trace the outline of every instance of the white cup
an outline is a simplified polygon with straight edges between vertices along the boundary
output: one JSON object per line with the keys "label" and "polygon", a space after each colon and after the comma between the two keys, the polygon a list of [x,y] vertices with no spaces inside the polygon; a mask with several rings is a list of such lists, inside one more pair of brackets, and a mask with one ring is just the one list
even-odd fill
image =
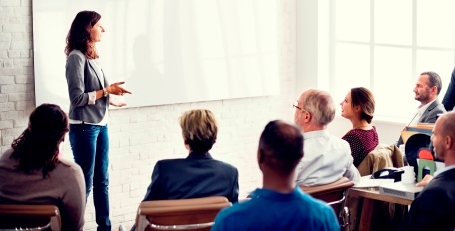
{"label": "white cup", "polygon": [[415,183],[415,178],[414,167],[410,166],[405,166],[401,169],[404,169],[404,172],[401,177],[401,182],[407,184]]}

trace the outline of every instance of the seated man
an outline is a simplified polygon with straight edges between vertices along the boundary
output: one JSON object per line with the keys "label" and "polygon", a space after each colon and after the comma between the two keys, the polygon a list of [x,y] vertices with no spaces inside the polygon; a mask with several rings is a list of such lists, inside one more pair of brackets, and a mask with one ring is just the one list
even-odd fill
{"label": "seated man", "polygon": [[302,130],[305,143],[304,151],[305,155],[302,159],[297,167],[297,175],[296,184],[301,185],[310,186],[326,184],[334,182],[338,180],[344,176],[355,182],[360,181],[360,175],[357,169],[354,165],[350,147],[348,143],[340,138],[331,135],[327,129],[327,125],[334,120],[335,112],[335,104],[329,93],[319,90],[311,89],[302,93],[299,99],[294,106],[296,109],[294,117],[296,123]]}
{"label": "seated man", "polygon": [[438,159],[444,160],[446,168],[436,171],[434,177],[412,203],[409,213],[406,217],[400,230],[405,231],[410,230],[414,231],[425,230],[442,230],[453,231],[455,228],[455,219],[452,218],[455,213],[455,150],[455,112],[449,112],[441,116],[437,121],[433,129],[433,134],[431,138],[434,145],[434,150]]}
{"label": "seated man", "polygon": [[[442,82],[440,77],[437,73],[433,72],[423,72],[417,80],[414,90],[415,95],[415,99],[421,103],[418,108],[416,113],[408,125],[416,125],[419,123],[435,123],[438,117],[438,115],[446,112],[444,105],[439,102],[438,97],[442,87]],[[397,145],[403,144],[403,141],[400,135]]]}
{"label": "seated man", "polygon": [[325,203],[313,198],[309,195],[304,193],[294,182],[295,168],[301,158],[304,154],[303,150],[303,138],[300,130],[295,126],[279,121],[272,121],[267,124],[260,138],[258,152],[258,161],[259,167],[263,174],[263,189],[256,189],[253,193],[253,198],[248,201],[235,204],[231,207],[223,210],[217,215],[212,231],[229,230],[275,230],[279,231],[310,230],[339,230],[340,226],[332,208]]}
{"label": "seated man", "polygon": [[224,196],[231,202],[237,202],[239,190],[238,181],[238,170],[229,164],[213,159],[209,152],[216,140],[217,136],[217,124],[214,116],[212,112],[208,110],[191,110],[184,113],[180,119],[180,124],[182,132],[184,143],[189,152],[188,157],[183,159],[170,159],[157,161],[152,174],[152,181],[145,196],[144,201],[153,200],[181,199],[196,198],[212,196]]}

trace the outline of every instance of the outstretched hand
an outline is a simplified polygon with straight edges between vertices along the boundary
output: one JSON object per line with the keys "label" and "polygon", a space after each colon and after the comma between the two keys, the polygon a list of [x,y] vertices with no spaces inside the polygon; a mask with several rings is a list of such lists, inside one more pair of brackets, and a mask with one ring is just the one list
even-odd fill
{"label": "outstretched hand", "polygon": [[110,94],[117,95],[121,95],[121,96],[127,93],[130,94],[131,94],[131,92],[127,90],[120,86],[121,85],[125,83],[124,81],[122,82],[118,82],[114,83],[107,87],[106,86],[106,91]]}
{"label": "outstretched hand", "polygon": [[416,186],[420,186],[423,187],[427,185],[434,177],[428,174],[420,181],[420,182],[416,184]]}

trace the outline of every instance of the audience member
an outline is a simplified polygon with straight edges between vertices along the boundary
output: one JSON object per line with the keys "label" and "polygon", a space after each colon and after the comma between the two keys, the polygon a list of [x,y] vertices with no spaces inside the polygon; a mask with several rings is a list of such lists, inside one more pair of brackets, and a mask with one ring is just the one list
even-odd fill
{"label": "audience member", "polygon": [[375,127],[371,125],[372,120],[374,115],[375,105],[374,97],[371,91],[363,87],[352,88],[345,98],[340,104],[342,108],[342,116],[350,120],[353,128],[345,134],[342,138],[349,143],[354,161],[354,164],[357,168],[359,165],[367,155],[370,152],[379,144],[378,135]]}
{"label": "audience member", "polygon": [[442,101],[442,103],[447,111],[452,111],[455,107],[455,67],[452,73],[450,82],[449,82],[447,90]]}
{"label": "audience member", "polygon": [[[416,112],[409,125],[415,125],[418,123],[435,123],[437,119],[439,114],[446,112],[444,105],[439,102],[438,97],[442,87],[442,82],[440,77],[437,73],[433,72],[423,72],[418,79],[415,86],[414,91],[415,95],[415,99],[421,103]],[[404,144],[400,135],[397,145]]]}
{"label": "audience member", "polygon": [[207,197],[210,196],[225,196],[231,202],[237,202],[239,190],[238,181],[238,170],[229,164],[213,159],[209,152],[217,138],[218,127],[214,116],[212,112],[208,110],[191,110],[184,113],[180,119],[180,123],[185,147],[186,147],[190,154],[184,159],[173,159],[161,160],[157,162],[154,168],[151,179],[152,181],[145,196],[144,201],[153,200],[181,199]]}
{"label": "audience member", "polygon": [[401,229],[402,231],[413,230],[411,231],[442,230],[453,231],[455,228],[455,219],[452,218],[455,213],[455,149],[455,112],[449,112],[441,116],[437,121],[433,129],[433,134],[431,138],[437,158],[445,162],[445,168],[436,172],[434,178],[427,184],[423,190],[412,203],[410,210],[403,223]]}
{"label": "audience member", "polygon": [[225,230],[261,230],[265,231],[272,230],[276,231],[311,230],[339,230],[339,224],[332,208],[325,203],[313,198],[309,195],[304,193],[294,182],[295,168],[299,161],[304,155],[304,141],[301,131],[295,126],[279,121],[272,121],[267,124],[260,137],[257,158],[259,167],[263,174],[263,188],[257,189],[253,192],[253,198],[245,202],[234,204],[232,207],[222,210],[217,216],[212,230],[216,231]]}
{"label": "audience member", "polygon": [[349,145],[346,141],[330,134],[327,128],[328,124],[333,121],[335,114],[335,104],[329,93],[319,90],[311,89],[302,93],[298,101],[293,105],[296,109],[294,118],[296,123],[302,130],[305,143],[304,152],[306,156],[302,159],[297,167],[297,184],[302,185],[309,186],[326,184],[334,182],[344,176],[355,182],[360,181],[360,175],[353,163],[353,159]]}
{"label": "audience member", "polygon": [[59,106],[51,104],[42,104],[31,113],[28,126],[21,135],[12,142],[11,149],[6,150],[0,158],[0,204],[47,204],[56,205],[59,209],[61,216],[62,226],[62,230],[75,231],[82,230],[84,223],[84,213],[86,201],[85,196],[85,184],[82,169],[76,163],[59,158],[59,144],[64,141],[65,134],[69,131],[68,124],[68,119],[65,113],[61,110]]}

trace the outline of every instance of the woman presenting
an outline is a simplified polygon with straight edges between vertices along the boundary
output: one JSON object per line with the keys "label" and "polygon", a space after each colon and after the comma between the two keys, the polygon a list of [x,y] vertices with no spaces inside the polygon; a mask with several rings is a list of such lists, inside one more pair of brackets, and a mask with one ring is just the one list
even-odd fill
{"label": "woman presenting", "polygon": [[95,44],[101,41],[102,34],[105,30],[100,22],[101,16],[93,11],[80,11],[73,21],[67,37],[65,51],[67,56],[66,69],[66,76],[70,101],[69,118],[70,127],[69,138],[75,162],[80,165],[84,174],[87,198],[93,185],[93,199],[95,208],[96,220],[98,226],[97,230],[111,230],[111,223],[109,218],[108,177],[108,152],[109,148],[108,133],[108,103],[117,107],[125,106],[125,103],[120,103],[110,100],[109,94],[122,95],[129,92],[120,86],[125,82],[119,82],[109,85],[100,65],[97,60],[99,56],[96,50]]}

